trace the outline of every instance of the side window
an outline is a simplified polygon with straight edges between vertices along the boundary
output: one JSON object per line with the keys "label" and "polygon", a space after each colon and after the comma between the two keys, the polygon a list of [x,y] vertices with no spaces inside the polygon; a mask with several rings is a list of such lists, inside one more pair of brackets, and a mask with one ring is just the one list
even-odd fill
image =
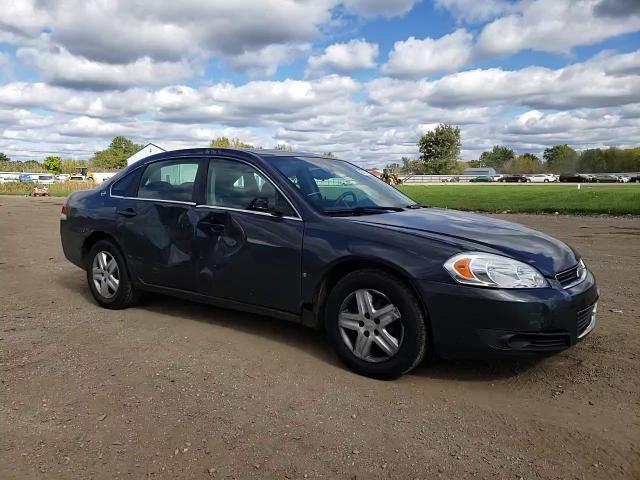
{"label": "side window", "polygon": [[297,216],[288,202],[269,180],[265,179],[259,172],[252,167],[242,162],[222,159],[213,159],[209,164],[209,169],[207,177],[207,184],[206,201],[208,205],[244,210],[259,211],[276,211],[285,216]]}
{"label": "side window", "polygon": [[135,195],[135,185],[139,177],[140,172],[137,170],[116,181],[111,188],[111,196],[118,196],[127,197]]}
{"label": "side window", "polygon": [[197,160],[168,160],[149,164],[146,168],[142,176],[138,192],[138,197],[142,198],[164,200],[192,202],[195,182],[199,164]]}

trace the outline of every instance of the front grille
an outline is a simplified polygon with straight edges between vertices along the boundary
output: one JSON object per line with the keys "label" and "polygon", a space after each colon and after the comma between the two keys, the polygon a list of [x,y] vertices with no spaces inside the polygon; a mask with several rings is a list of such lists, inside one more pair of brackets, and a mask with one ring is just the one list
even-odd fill
{"label": "front grille", "polygon": [[587,329],[590,325],[595,304],[588,307],[577,312],[577,336],[580,337]]}
{"label": "front grille", "polygon": [[584,279],[583,277],[585,270],[581,263],[569,269],[556,274],[556,279],[560,284],[564,288],[568,288],[579,283]]}

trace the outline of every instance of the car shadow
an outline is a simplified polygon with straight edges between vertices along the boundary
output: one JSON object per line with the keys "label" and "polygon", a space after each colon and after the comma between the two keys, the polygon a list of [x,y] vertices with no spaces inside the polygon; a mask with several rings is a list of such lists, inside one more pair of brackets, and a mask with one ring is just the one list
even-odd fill
{"label": "car shadow", "polygon": [[[326,341],[323,332],[292,322],[267,316],[237,311],[154,293],[145,293],[139,305],[134,308],[157,314],[192,320],[235,330],[281,343],[299,349],[321,361],[336,367],[346,369]],[[494,380],[506,379],[520,375],[538,365],[542,358],[532,358],[489,360],[450,360],[435,357],[424,361],[407,375],[417,378],[484,382]],[[59,279],[59,285],[81,296],[83,301],[96,304],[86,284],[85,274],[76,271],[63,274]]]}
{"label": "car shadow", "polygon": [[482,382],[506,379],[519,376],[535,368],[543,361],[545,357],[490,359],[445,359],[435,357],[424,362],[413,370],[410,375],[427,378],[440,379],[453,379],[461,381],[475,381]]}
{"label": "car shadow", "polygon": [[[159,294],[145,292],[138,305],[133,308],[155,314],[167,315],[172,317],[192,320],[235,330],[281,343],[300,349],[318,359],[335,366],[341,365],[337,357],[325,340],[324,333],[293,322],[267,316],[233,310]],[[68,290],[80,295],[83,301],[96,304],[86,284],[86,276],[81,272],[68,272],[60,276],[59,284]]]}
{"label": "car shadow", "polygon": [[154,313],[184,318],[235,330],[298,348],[320,360],[333,365],[340,365],[339,361],[325,340],[323,332],[306,327],[301,324],[267,316],[233,310],[159,294],[145,293],[140,305],[134,307]]}

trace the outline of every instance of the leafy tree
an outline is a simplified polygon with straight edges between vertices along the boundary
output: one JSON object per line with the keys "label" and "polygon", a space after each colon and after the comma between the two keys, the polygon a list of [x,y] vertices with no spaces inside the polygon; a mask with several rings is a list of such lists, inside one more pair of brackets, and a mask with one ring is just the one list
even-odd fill
{"label": "leafy tree", "polygon": [[423,174],[428,173],[425,164],[419,159],[411,159],[406,157],[402,157],[403,164],[401,168],[401,172],[407,174]]}
{"label": "leafy tree", "polygon": [[231,148],[246,149],[250,149],[254,148],[253,145],[246,143],[242,141],[237,137],[231,138],[225,136],[214,138],[210,143],[210,147],[221,148]]}
{"label": "leafy tree", "polygon": [[115,136],[107,149],[95,153],[90,163],[92,168],[104,170],[119,170],[126,166],[126,160],[131,156],[144,147],[134,143],[128,138],[121,136]]}
{"label": "leafy tree", "polygon": [[612,147],[608,149],[592,149],[584,150],[579,156],[577,171],[587,173],[610,172],[635,172],[640,171],[640,148],[619,149],[619,148]]}
{"label": "leafy tree", "polygon": [[389,170],[391,173],[396,174],[397,174],[401,172],[401,166],[399,163],[395,162],[394,162],[386,165],[384,168]]}
{"label": "leafy tree", "polygon": [[0,159],[0,171],[13,172],[41,172],[43,169],[43,165],[35,160],[21,161],[13,161],[9,159],[5,156],[7,160]]}
{"label": "leafy tree", "polygon": [[512,161],[516,158],[515,152],[511,149],[505,146],[501,146],[495,145],[491,151],[487,151],[482,153],[479,159],[479,161],[483,167],[491,167],[499,171],[501,171],[507,162]]}
{"label": "leafy tree", "polygon": [[469,163],[464,161],[458,160],[455,165],[449,173],[458,175],[463,174],[464,170],[468,168],[469,168]]}
{"label": "leafy tree", "polygon": [[77,169],[87,167],[89,162],[86,160],[76,160],[66,158],[68,159],[62,159],[61,166],[61,172],[69,174],[76,173]]}
{"label": "leafy tree", "polygon": [[9,162],[10,160],[10,159],[5,153],[1,152],[0,153],[0,162]]}
{"label": "leafy tree", "polygon": [[543,153],[543,157],[549,170],[554,173],[572,173],[576,172],[578,160],[578,155],[576,151],[566,144],[558,145],[545,149]]}
{"label": "leafy tree", "polygon": [[43,164],[46,170],[53,173],[60,173],[62,170],[62,161],[60,157],[56,156],[50,156],[44,159]]}
{"label": "leafy tree", "polygon": [[472,160],[468,162],[468,168],[479,168],[484,167],[486,166],[483,161],[479,160]]}
{"label": "leafy tree", "polygon": [[539,173],[543,171],[543,167],[542,163],[538,157],[530,153],[526,153],[506,163],[502,169],[507,173],[519,173],[526,174]]}
{"label": "leafy tree", "polygon": [[274,150],[281,151],[289,151],[289,152],[293,150],[292,146],[287,144],[281,143],[283,144],[277,144],[274,146]]}
{"label": "leafy tree", "polygon": [[420,158],[427,172],[435,174],[447,173],[455,167],[460,153],[461,142],[460,129],[446,124],[440,124],[433,130],[426,133],[420,138],[419,143]]}
{"label": "leafy tree", "polygon": [[321,155],[324,157],[331,158],[337,158],[335,154],[331,151],[327,151],[329,152],[325,152]]}

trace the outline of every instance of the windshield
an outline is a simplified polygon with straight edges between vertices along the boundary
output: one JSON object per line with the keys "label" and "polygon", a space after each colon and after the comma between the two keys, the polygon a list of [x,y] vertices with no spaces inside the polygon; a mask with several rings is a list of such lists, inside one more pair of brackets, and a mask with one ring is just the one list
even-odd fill
{"label": "windshield", "polygon": [[417,204],[394,188],[359,167],[341,160],[311,157],[300,157],[286,156],[284,157],[273,157],[273,165],[288,178],[291,183],[317,208],[326,213],[333,213],[358,210],[374,210],[378,208],[393,210],[403,209]]}

